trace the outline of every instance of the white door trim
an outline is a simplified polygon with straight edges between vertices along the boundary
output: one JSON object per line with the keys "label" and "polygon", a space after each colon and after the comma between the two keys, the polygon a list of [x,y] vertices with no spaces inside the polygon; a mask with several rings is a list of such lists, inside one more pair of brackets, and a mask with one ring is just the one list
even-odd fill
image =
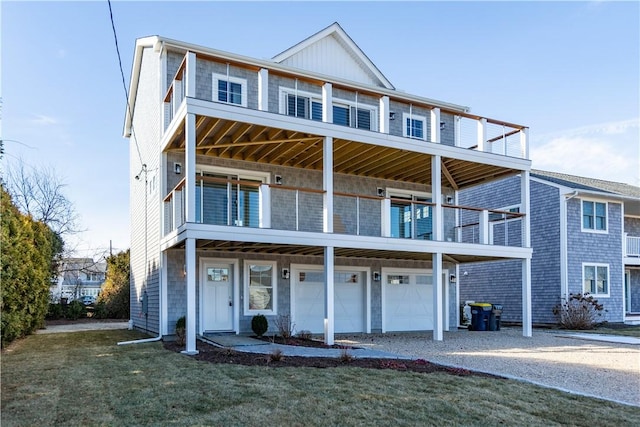
{"label": "white door trim", "polygon": [[[365,308],[365,333],[371,333],[371,267],[349,266],[341,266],[335,265],[335,272],[344,271],[355,271],[365,273]],[[295,323],[294,312],[295,314],[295,277],[300,272],[310,270],[323,272],[323,265],[311,264],[290,264],[290,313],[292,323]]]}
{"label": "white door trim", "polygon": [[240,304],[239,283],[239,260],[237,259],[218,258],[204,257],[200,257],[199,262],[198,286],[199,296],[198,300],[199,308],[199,312],[198,319],[199,323],[198,332],[201,336],[204,332],[204,321],[203,314],[204,296],[203,287],[205,280],[205,264],[228,264],[232,271],[232,275],[233,313],[232,326],[233,330],[236,334],[240,334],[239,325]]}

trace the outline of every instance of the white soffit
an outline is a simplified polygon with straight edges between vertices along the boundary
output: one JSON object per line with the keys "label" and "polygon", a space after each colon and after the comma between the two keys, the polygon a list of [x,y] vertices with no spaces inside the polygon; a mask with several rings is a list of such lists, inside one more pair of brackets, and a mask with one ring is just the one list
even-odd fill
{"label": "white soffit", "polygon": [[333,76],[360,83],[394,90],[394,87],[364,53],[337,23],[335,23],[274,57],[274,61],[281,64],[322,74]]}

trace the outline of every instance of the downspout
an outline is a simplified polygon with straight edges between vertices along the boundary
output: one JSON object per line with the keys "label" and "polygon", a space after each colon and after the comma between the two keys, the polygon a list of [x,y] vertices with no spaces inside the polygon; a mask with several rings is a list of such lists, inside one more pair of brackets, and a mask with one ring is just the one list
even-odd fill
{"label": "downspout", "polygon": [[[117,345],[121,345],[136,344],[152,342],[160,341],[163,337],[162,332],[162,324],[163,326],[162,317],[162,291],[159,291],[158,295],[159,301],[159,310],[158,314],[159,322],[158,336],[150,338],[135,340],[126,341],[118,342]],[[163,281],[160,274],[159,281],[159,288],[162,288],[161,282]],[[133,329],[131,325],[129,329]]]}

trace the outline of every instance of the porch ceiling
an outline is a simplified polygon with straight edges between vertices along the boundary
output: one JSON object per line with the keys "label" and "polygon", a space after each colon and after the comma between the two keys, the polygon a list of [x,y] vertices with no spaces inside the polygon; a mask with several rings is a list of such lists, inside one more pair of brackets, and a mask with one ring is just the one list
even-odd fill
{"label": "porch ceiling", "polygon": [[[206,240],[198,239],[196,243],[197,250],[205,250],[241,254],[258,254],[300,256],[311,256],[324,257],[324,247],[320,246],[294,245],[231,241],[227,240]],[[401,251],[344,248],[336,247],[334,251],[336,258],[347,258],[416,261],[432,261],[432,253]],[[450,255],[444,254],[444,262],[466,263],[498,260],[502,258],[473,255]],[[178,244],[175,248],[184,248],[184,241]]]}
{"label": "porch ceiling", "polygon": [[[323,170],[323,136],[205,116],[198,116],[196,120],[196,154],[201,155],[314,170]],[[431,159],[430,155],[336,138],[334,142],[334,172],[344,174],[426,184],[431,183]],[[449,158],[442,158],[442,184],[455,189],[459,189],[517,173],[517,170]],[[181,152],[185,151],[185,135],[184,126],[180,126],[169,145],[167,150]]]}

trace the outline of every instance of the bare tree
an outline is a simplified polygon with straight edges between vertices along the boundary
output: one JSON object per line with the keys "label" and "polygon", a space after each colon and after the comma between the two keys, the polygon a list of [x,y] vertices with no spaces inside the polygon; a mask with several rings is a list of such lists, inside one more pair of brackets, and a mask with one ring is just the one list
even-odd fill
{"label": "bare tree", "polygon": [[19,210],[46,224],[55,232],[64,239],[65,237],[79,232],[79,217],[72,202],[63,194],[66,186],[58,176],[53,168],[36,169],[27,165],[20,159],[17,163],[7,169],[6,180],[7,188]]}

